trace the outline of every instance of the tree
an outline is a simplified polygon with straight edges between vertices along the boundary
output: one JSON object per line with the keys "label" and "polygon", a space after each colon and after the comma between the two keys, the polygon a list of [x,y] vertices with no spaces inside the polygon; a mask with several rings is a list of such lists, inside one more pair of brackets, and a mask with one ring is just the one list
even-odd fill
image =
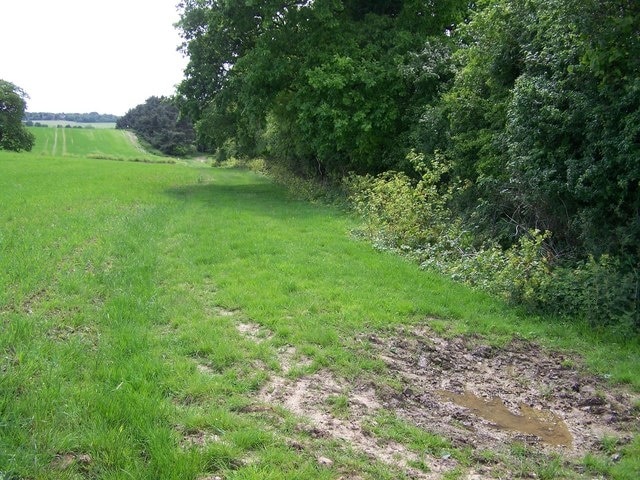
{"label": "tree", "polygon": [[183,49],[190,57],[185,79],[179,87],[183,109],[195,118],[200,142],[209,149],[221,148],[231,139],[238,153],[246,155],[266,155],[269,161],[279,161],[302,175],[339,176],[349,171],[376,172],[402,165],[408,150],[408,133],[418,120],[419,111],[413,107],[438,94],[438,88],[425,89],[416,70],[410,75],[414,52],[422,52],[428,39],[438,48],[448,41],[447,33],[467,8],[467,1],[429,2],[414,0],[375,1],[371,0],[261,1],[214,1],[184,0],[180,26],[185,42]]}
{"label": "tree", "polygon": [[148,142],[155,148],[168,155],[185,155],[192,151],[195,136],[191,122],[185,117],[180,115],[179,111],[171,99],[164,97],[153,97],[147,99],[145,103],[137,106],[130,110],[116,122],[116,128],[133,130],[137,135]]}
{"label": "tree", "polygon": [[22,121],[26,108],[26,99],[28,96],[21,88],[7,81],[0,79],[0,149],[19,151],[23,150],[30,151],[35,143],[35,137],[22,125]]}
{"label": "tree", "polygon": [[552,231],[556,250],[572,255],[629,254],[640,256],[640,162],[640,2],[628,0],[491,0],[482,3],[460,31],[460,48],[456,51],[457,72],[453,86],[443,96],[439,108],[448,124],[446,128],[449,141],[443,148],[453,167],[452,171],[467,186],[466,197],[459,197],[461,208],[474,217],[479,230],[499,238],[506,245],[517,241],[518,233],[533,228]]}

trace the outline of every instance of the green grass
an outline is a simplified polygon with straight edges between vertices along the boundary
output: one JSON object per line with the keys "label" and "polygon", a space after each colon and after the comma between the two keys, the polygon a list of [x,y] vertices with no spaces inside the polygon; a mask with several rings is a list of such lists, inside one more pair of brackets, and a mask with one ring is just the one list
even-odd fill
{"label": "green grass", "polygon": [[[105,130],[105,146],[91,147],[86,135],[100,131],[59,129],[66,132],[67,158],[50,156],[52,146],[42,147],[42,135],[33,154],[0,153],[0,461],[0,478],[198,479],[217,474],[226,479],[338,478],[350,474],[367,478],[395,478],[393,472],[362,458],[346,456],[324,439],[306,439],[313,447],[301,451],[288,445],[287,438],[298,435],[290,419],[276,412],[242,413],[269,374],[255,367],[256,362],[274,363],[276,346],[290,344],[313,360],[315,368],[327,367],[349,378],[375,372],[381,365],[362,356],[353,343],[357,334],[437,317],[440,326],[455,332],[479,332],[497,341],[516,334],[553,346],[582,352],[589,367],[640,390],[638,340],[609,338],[572,324],[528,317],[494,299],[416,268],[413,264],[349,237],[355,220],[332,208],[296,200],[265,178],[244,171],[191,166],[109,162],[80,158],[97,148],[128,155],[115,144],[121,132]],[[434,451],[449,446],[444,440],[390,417],[379,418],[378,436],[404,440],[410,448]],[[254,343],[235,330],[236,316],[273,331],[272,340]],[[623,469],[637,473],[637,461],[611,465],[588,458],[586,467],[626,478]],[[329,451],[337,461],[335,467],[319,467],[313,452]],[[336,396],[331,407],[347,415],[346,399]],[[638,452],[636,440],[624,450],[632,460]],[[50,136],[55,129],[39,129]]]}
{"label": "green grass", "polygon": [[377,414],[369,428],[376,437],[387,440],[392,440],[405,445],[418,453],[430,453],[439,456],[444,452],[453,448],[449,441],[439,436],[432,434],[401,419],[389,412],[381,412]]}
{"label": "green grass", "polygon": [[46,128],[38,127],[32,127],[28,129],[36,136],[36,143],[32,153],[48,156],[67,157],[90,157],[98,159],[154,161],[166,161],[167,158],[147,153],[139,144],[136,138],[128,132],[121,130],[103,128],[97,129],[53,127]]}

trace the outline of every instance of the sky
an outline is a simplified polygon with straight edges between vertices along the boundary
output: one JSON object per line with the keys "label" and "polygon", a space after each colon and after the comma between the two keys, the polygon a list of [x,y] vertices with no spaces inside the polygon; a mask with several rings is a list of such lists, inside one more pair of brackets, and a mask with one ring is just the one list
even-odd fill
{"label": "sky", "polygon": [[179,31],[172,25],[180,19],[177,7],[179,0],[0,0],[0,78],[13,83],[28,93],[27,112],[80,113],[96,112],[104,114],[122,115],[151,96],[172,95],[183,76],[183,72],[188,60],[176,50],[181,43]]}

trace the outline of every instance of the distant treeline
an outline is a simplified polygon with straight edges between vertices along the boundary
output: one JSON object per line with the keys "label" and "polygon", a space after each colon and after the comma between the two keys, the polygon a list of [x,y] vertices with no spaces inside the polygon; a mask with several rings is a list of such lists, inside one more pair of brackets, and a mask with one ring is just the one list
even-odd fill
{"label": "distant treeline", "polygon": [[82,123],[115,123],[119,117],[112,114],[101,114],[96,112],[84,113],[61,113],[39,112],[26,112],[24,117],[25,121],[42,121],[59,120]]}
{"label": "distant treeline", "polygon": [[[54,125],[54,127],[59,128],[77,128],[81,129],[83,128],[88,129],[92,129],[96,128],[91,124],[88,124],[84,126],[80,125],[73,125],[68,124],[63,127],[63,125],[59,124],[58,125]],[[24,125],[28,127],[34,127],[49,128],[49,125],[45,123],[35,122],[29,120],[25,122],[24,121]]]}

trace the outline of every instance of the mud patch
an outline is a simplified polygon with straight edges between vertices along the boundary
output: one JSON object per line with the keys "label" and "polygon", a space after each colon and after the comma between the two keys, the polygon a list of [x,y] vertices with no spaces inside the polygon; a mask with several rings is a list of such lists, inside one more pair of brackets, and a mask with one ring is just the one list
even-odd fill
{"label": "mud patch", "polygon": [[257,343],[260,343],[273,337],[273,334],[269,330],[265,329],[258,324],[253,322],[239,322],[236,324],[236,328],[241,335]]}
{"label": "mud patch", "polygon": [[[263,403],[280,405],[299,417],[305,418],[308,422],[299,426],[300,431],[316,438],[324,438],[338,440],[366,455],[374,461],[380,461],[400,469],[412,478],[419,479],[433,478],[431,473],[443,469],[445,465],[436,466],[435,459],[431,458],[429,464],[431,472],[427,473],[412,467],[411,463],[416,463],[426,460],[399,443],[392,441],[384,441],[372,436],[364,421],[371,417],[381,406],[376,397],[375,390],[369,385],[352,385],[344,381],[337,380],[330,372],[324,370],[298,379],[288,379],[276,376],[259,392],[258,398]],[[332,398],[340,397],[348,399],[348,413],[338,416],[331,412]]]}
{"label": "mud patch", "polygon": [[[411,478],[420,479],[434,478],[434,472],[446,470],[454,467],[456,462],[429,458],[429,473],[413,467],[412,464],[424,464],[426,456],[418,455],[399,443],[393,441],[377,439],[371,432],[366,423],[382,406],[377,397],[376,390],[372,384],[354,384],[342,379],[338,379],[329,371],[323,370],[302,377],[292,378],[285,376],[292,372],[307,368],[312,364],[311,359],[299,354],[293,346],[286,346],[279,349],[278,358],[284,376],[276,375],[259,391],[257,397],[261,404],[280,406],[307,421],[299,425],[299,431],[312,437],[339,440],[375,461],[380,461],[397,468],[401,470]],[[336,404],[336,398],[345,404],[342,412],[338,414],[332,406]],[[317,464],[326,467],[334,461],[320,457]]]}
{"label": "mud patch", "polygon": [[523,404],[519,406],[520,414],[513,414],[499,398],[493,398],[486,400],[466,390],[462,395],[441,391],[437,392],[443,400],[452,402],[468,409],[476,415],[489,421],[499,429],[504,429],[509,431],[535,435],[541,439],[541,441],[550,445],[571,446],[572,442],[572,437],[563,420],[551,412],[535,409]]}
{"label": "mud patch", "polygon": [[[369,335],[358,338],[364,352],[387,363],[388,370],[385,375],[354,382],[339,378],[326,369],[298,378],[275,374],[256,396],[261,405],[277,405],[306,420],[300,427],[301,431],[315,438],[337,440],[376,461],[385,463],[416,479],[437,478],[462,465],[444,448],[432,450],[416,449],[403,439],[395,441],[375,433],[371,427],[381,415],[391,415],[405,423],[449,440],[454,449],[469,449],[473,452],[508,452],[515,444],[523,444],[543,455],[558,453],[569,459],[600,450],[603,437],[616,438],[621,446],[629,441],[640,426],[638,414],[633,407],[639,397],[621,388],[613,388],[602,379],[583,373],[576,359],[559,353],[549,352],[534,344],[517,340],[502,348],[486,345],[478,336],[443,338],[425,326],[408,330],[402,329],[387,335]],[[305,361],[293,347],[283,347],[277,355],[285,375]],[[479,472],[470,471],[468,478],[480,479],[492,474],[493,467],[481,464]],[[260,326],[238,328],[249,338],[259,338]]]}
{"label": "mud patch", "polygon": [[477,337],[441,338],[429,329],[422,327],[386,338],[372,335],[365,339],[375,355],[383,359],[394,377],[402,386],[400,390],[379,391],[382,404],[409,422],[452,439],[457,446],[492,449],[518,441],[547,450],[557,450],[566,455],[575,456],[596,450],[604,436],[625,439],[638,429],[638,418],[633,409],[634,399],[629,392],[612,388],[602,380],[579,372],[573,360],[561,354],[545,351],[537,345],[517,340],[504,348],[498,349],[482,343]]}

